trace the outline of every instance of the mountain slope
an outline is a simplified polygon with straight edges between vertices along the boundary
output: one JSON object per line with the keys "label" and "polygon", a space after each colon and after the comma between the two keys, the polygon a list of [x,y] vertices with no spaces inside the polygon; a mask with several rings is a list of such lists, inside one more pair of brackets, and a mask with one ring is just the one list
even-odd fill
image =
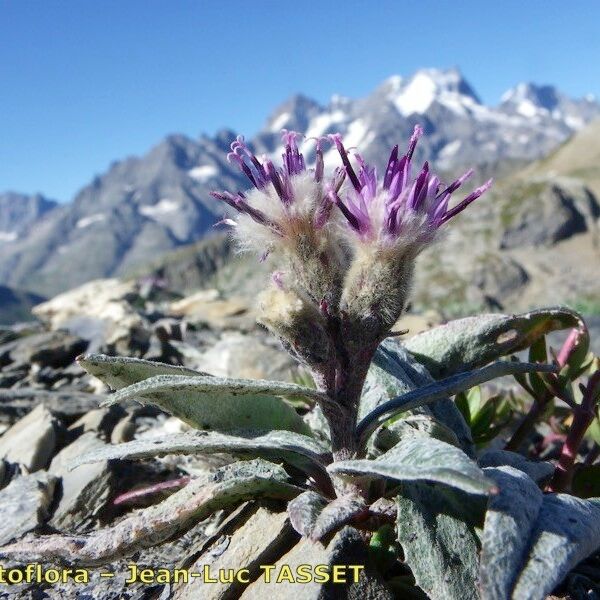
{"label": "mountain slope", "polygon": [[[13,221],[2,222],[2,203],[0,199],[0,252],[0,283],[49,296],[94,278],[124,274],[176,248],[199,240],[225,212],[225,208],[209,196],[210,189],[234,189],[247,187],[237,170],[227,163],[226,156],[235,133],[224,129],[214,137],[202,136],[195,140],[182,135],[170,135],[143,156],[118,161],[79,192],[71,204],[28,210],[28,199],[13,199],[12,204],[36,215],[17,227]],[[407,79],[392,76],[366,97],[354,100],[335,95],[326,107],[302,95],[293,96],[272,113],[263,129],[251,141],[257,152],[277,155],[281,152],[280,129],[297,129],[309,138],[340,131],[348,147],[359,146],[362,154],[380,167],[384,165],[391,146],[407,141],[416,123],[423,124],[426,134],[418,148],[417,160],[428,159],[451,177],[467,166],[479,166],[479,174],[498,170],[500,165],[514,164],[544,156],[600,111],[600,105],[590,100],[571,100],[553,88],[525,84],[508,91],[499,107],[486,107],[458,70],[422,69]],[[308,163],[314,159],[314,143],[304,146]],[[337,163],[336,151],[330,148],[325,159]]]}

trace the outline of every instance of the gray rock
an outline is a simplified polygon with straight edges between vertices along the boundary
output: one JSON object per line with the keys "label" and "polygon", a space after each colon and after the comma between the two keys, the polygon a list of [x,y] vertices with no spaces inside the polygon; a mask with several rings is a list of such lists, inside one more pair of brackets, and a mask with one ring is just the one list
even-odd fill
{"label": "gray rock", "polygon": [[500,247],[505,249],[527,246],[552,245],[577,233],[582,233],[595,227],[595,221],[600,214],[600,206],[589,190],[580,184],[567,183],[563,181],[534,181],[521,188],[514,191],[515,196],[506,206],[502,217],[506,229],[501,238]]}
{"label": "gray rock", "polygon": [[45,406],[40,405],[16,423],[0,437],[0,457],[10,462],[22,465],[31,473],[45,467],[48,463],[54,452],[57,438],[57,434],[60,424],[51,412]]}
{"label": "gray rock", "polygon": [[[223,537],[203,554],[189,570],[193,573],[201,573],[207,565],[213,574],[222,569],[230,569],[237,570],[243,567],[249,569],[249,579],[254,579],[260,574],[259,565],[270,564],[292,545],[297,537],[290,525],[286,513],[274,513],[262,507],[246,521],[247,522],[232,535]],[[175,587],[174,600],[190,600],[198,598],[205,600],[224,600],[238,597],[245,585],[238,583],[216,583],[204,582],[203,578],[191,578],[188,584],[180,584]]]}
{"label": "gray rock", "polygon": [[26,336],[0,346],[0,365],[4,366],[10,363],[25,364],[35,363],[44,366],[57,368],[64,367],[72,363],[76,356],[82,353],[87,347],[87,342],[64,331],[52,331]]}
{"label": "gray rock", "polygon": [[60,419],[72,420],[98,407],[104,397],[92,394],[74,391],[51,391],[29,388],[19,389],[0,389],[0,423],[13,423],[40,405],[44,406]]}
{"label": "gray rock", "polygon": [[40,472],[18,477],[0,492],[0,545],[3,545],[15,539],[32,530],[45,521],[48,515],[48,511],[53,499],[56,478],[45,472]]}
{"label": "gray rock", "polygon": [[82,416],[67,429],[79,435],[89,432],[94,432],[104,439],[110,439],[113,429],[116,425],[125,415],[125,410],[120,406],[115,405],[105,408],[99,408],[88,412]]}
{"label": "gray rock", "polygon": [[359,571],[358,581],[352,582],[352,571],[346,568],[345,575],[348,583],[318,583],[314,580],[306,583],[283,581],[276,583],[276,574],[268,584],[263,576],[247,587],[241,596],[243,600],[261,600],[265,598],[272,600],[288,600],[292,597],[296,600],[331,600],[335,599],[378,600],[392,600],[394,597],[379,575],[368,562],[367,548],[360,534],[354,528],[346,527],[337,533],[327,546],[304,538],[286,554],[277,561],[273,573],[277,574],[284,565],[289,566],[294,574],[299,565],[327,565],[331,568],[336,565],[359,565],[365,567]]}
{"label": "gray rock", "polygon": [[55,456],[48,470],[50,474],[60,478],[62,494],[57,507],[49,523],[58,529],[71,532],[88,530],[90,525],[94,524],[99,514],[105,506],[111,491],[112,472],[107,461],[84,465],[69,471],[70,464],[77,456],[105,446],[104,442],[99,439],[94,432],[89,431],[78,438]]}

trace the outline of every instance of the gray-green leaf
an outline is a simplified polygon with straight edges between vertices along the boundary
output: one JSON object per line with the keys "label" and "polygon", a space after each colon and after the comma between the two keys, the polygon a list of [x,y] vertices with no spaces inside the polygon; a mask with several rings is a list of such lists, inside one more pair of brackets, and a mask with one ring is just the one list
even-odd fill
{"label": "gray-green leaf", "polygon": [[208,376],[208,374],[196,371],[180,366],[176,366],[137,358],[105,355],[101,354],[89,354],[77,358],[78,364],[85,370],[105,383],[112,389],[116,390],[158,375],[177,375],[190,377],[199,376]]}
{"label": "gray-green leaf", "polygon": [[73,468],[85,464],[114,459],[136,459],[174,454],[202,454],[225,453],[239,457],[252,458],[260,457],[273,462],[283,461],[314,477],[318,483],[324,483],[330,492],[331,484],[324,465],[331,461],[330,453],[324,446],[312,438],[289,431],[232,431],[232,435],[217,432],[193,431],[171,435],[155,439],[141,439],[117,445],[107,445],[99,450],[78,457],[69,467]]}
{"label": "gray-green leaf", "polygon": [[405,346],[419,361],[423,363],[434,377],[447,377],[456,373],[476,368],[504,356],[528,347],[541,336],[551,331],[579,326],[581,319],[579,314],[565,307],[541,309],[518,315],[488,314],[455,320],[415,336],[405,341]]}
{"label": "gray-green leaf", "polygon": [[315,541],[319,540],[350,521],[354,518],[367,510],[365,499],[355,494],[347,494],[330,501],[315,492],[306,491],[288,503],[288,512],[291,524],[298,533]]}
{"label": "gray-green leaf", "polygon": [[475,386],[495,378],[516,373],[553,371],[557,369],[552,365],[535,364],[503,361],[499,361],[483,368],[463,373],[459,373],[445,379],[428,384],[380,405],[370,412],[357,426],[357,435],[363,445],[371,433],[384,422],[395,414],[399,414],[423,405],[435,402],[450,395],[454,395]]}
{"label": "gray-green leaf", "polygon": [[217,510],[246,500],[264,497],[290,500],[302,490],[287,483],[287,475],[282,467],[260,460],[226,465],[209,475],[196,479],[161,503],[132,514],[113,527],[99,530],[87,535],[61,535],[31,536],[0,549],[0,557],[12,559],[21,562],[44,561],[59,559],[73,565],[97,565],[131,554],[141,548],[157,545],[188,529],[196,522]]}
{"label": "gray-green leaf", "polygon": [[398,508],[397,525],[398,540],[403,549],[406,561],[410,567],[418,586],[425,591],[432,600],[479,600],[477,589],[478,565],[478,553],[477,540],[474,530],[459,517],[455,516],[451,506],[446,506],[444,494],[437,487],[422,483],[410,483],[402,486],[402,493],[397,499]]}
{"label": "gray-green leaf", "polygon": [[310,430],[295,410],[280,397],[308,398],[312,400],[321,399],[318,391],[289,383],[259,380],[231,379],[204,376],[190,377],[174,375],[162,375],[153,377],[120,390],[106,399],[105,405],[113,404],[127,400],[136,400],[144,404],[153,404],[188,423],[195,428],[228,431],[239,429],[288,430],[310,435]]}
{"label": "gray-green leaf", "polygon": [[542,494],[533,480],[519,470],[510,467],[484,468],[485,473],[498,483],[499,495],[491,498],[484,525],[481,564],[482,600],[503,600],[508,597],[522,600],[543,600],[564,578],[572,568],[600,547],[600,499],[584,500],[564,494]]}
{"label": "gray-green leaf", "polygon": [[393,448],[375,460],[349,460],[332,463],[328,468],[329,473],[362,476],[381,477],[387,479],[401,481],[414,481],[423,480],[442,483],[475,494],[486,494],[493,486],[493,482],[486,478],[480,468],[463,451],[456,447],[436,439],[427,437],[413,437],[401,441]]}
{"label": "gray-green leaf", "polygon": [[495,481],[499,489],[499,493],[490,497],[488,508],[485,518],[480,559],[480,580],[482,600],[505,600],[510,597],[515,578],[523,563],[533,525],[542,504],[543,494],[534,481],[523,472],[511,467],[484,468],[486,475]]}

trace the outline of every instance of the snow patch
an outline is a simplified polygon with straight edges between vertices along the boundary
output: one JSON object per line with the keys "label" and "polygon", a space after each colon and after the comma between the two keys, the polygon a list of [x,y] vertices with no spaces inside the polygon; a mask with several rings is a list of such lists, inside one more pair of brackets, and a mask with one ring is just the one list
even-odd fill
{"label": "snow patch", "polygon": [[97,213],[89,216],[88,217],[84,217],[78,220],[76,224],[76,228],[80,229],[85,228],[91,225],[105,220],[107,215],[101,213]]}
{"label": "snow patch", "polygon": [[325,134],[332,126],[344,121],[345,115],[342,111],[338,110],[331,113],[327,113],[319,115],[313,119],[306,133],[306,138],[317,138]]}
{"label": "snow patch", "polygon": [[534,103],[527,99],[524,99],[519,102],[515,110],[520,114],[526,117],[531,118],[539,114],[540,110]]}
{"label": "snow patch", "polygon": [[439,153],[439,158],[446,159],[455,155],[459,150],[462,145],[462,140],[455,140],[445,145]]}
{"label": "snow patch", "polygon": [[0,242],[12,242],[18,239],[18,234],[15,232],[4,231],[0,231]]}
{"label": "snow patch", "polygon": [[154,219],[163,215],[176,211],[179,207],[179,202],[168,198],[164,198],[154,205],[148,205],[140,206],[138,210],[140,214],[152,219]]}
{"label": "snow patch", "polygon": [[275,133],[279,133],[282,128],[284,128],[291,116],[289,112],[284,112],[276,118],[270,126],[270,130]]}
{"label": "snow patch", "polygon": [[357,119],[350,124],[345,135],[343,137],[344,144],[347,149],[360,146],[368,131],[368,128],[362,119]]}
{"label": "snow patch", "polygon": [[435,98],[436,92],[436,85],[432,78],[424,73],[417,73],[401,93],[395,98],[394,103],[398,110],[404,117],[414,113],[422,114],[427,110]]}
{"label": "snow patch", "polygon": [[188,175],[193,179],[202,182],[206,181],[218,175],[218,170],[216,166],[212,165],[203,165],[192,168],[188,171]]}

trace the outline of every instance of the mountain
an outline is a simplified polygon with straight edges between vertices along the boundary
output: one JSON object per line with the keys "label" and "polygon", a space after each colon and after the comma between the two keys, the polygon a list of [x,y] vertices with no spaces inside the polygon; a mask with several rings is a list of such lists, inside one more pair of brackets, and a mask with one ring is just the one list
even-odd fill
{"label": "mountain", "polygon": [[20,321],[29,321],[33,320],[33,316],[31,312],[31,308],[45,300],[43,297],[30,293],[12,289],[5,286],[0,285],[0,326],[9,324]]}
{"label": "mountain", "polygon": [[[226,154],[236,133],[225,129],[212,137],[204,135],[195,140],[182,135],[170,135],[143,156],[129,158],[112,164],[108,170],[82,189],[68,205],[52,206],[20,227],[3,224],[4,204],[0,205],[0,283],[49,296],[94,278],[129,273],[179,247],[200,240],[226,210],[209,196],[209,190],[247,187],[237,170],[227,163]],[[312,138],[338,131],[343,134],[347,147],[359,146],[366,159],[383,166],[392,145],[406,142],[417,122],[424,127],[426,134],[418,148],[417,160],[427,159],[451,176],[467,165],[479,166],[479,172],[484,174],[547,155],[600,112],[600,104],[592,100],[572,100],[551,87],[521,84],[506,93],[498,107],[487,107],[458,70],[422,69],[408,78],[390,77],[365,98],[353,99],[335,95],[326,106],[300,94],[292,97],[271,113],[265,125],[250,142],[258,153],[280,154],[280,129],[295,129]],[[16,198],[9,203],[28,215],[28,198]],[[307,144],[306,156],[309,163],[314,157],[314,145]],[[325,159],[336,160],[333,148]]]}
{"label": "mountain", "polygon": [[39,194],[29,196],[13,192],[0,193],[0,244],[13,241],[24,234],[37,222],[50,212],[56,208],[57,204],[54,200],[50,200]]}

